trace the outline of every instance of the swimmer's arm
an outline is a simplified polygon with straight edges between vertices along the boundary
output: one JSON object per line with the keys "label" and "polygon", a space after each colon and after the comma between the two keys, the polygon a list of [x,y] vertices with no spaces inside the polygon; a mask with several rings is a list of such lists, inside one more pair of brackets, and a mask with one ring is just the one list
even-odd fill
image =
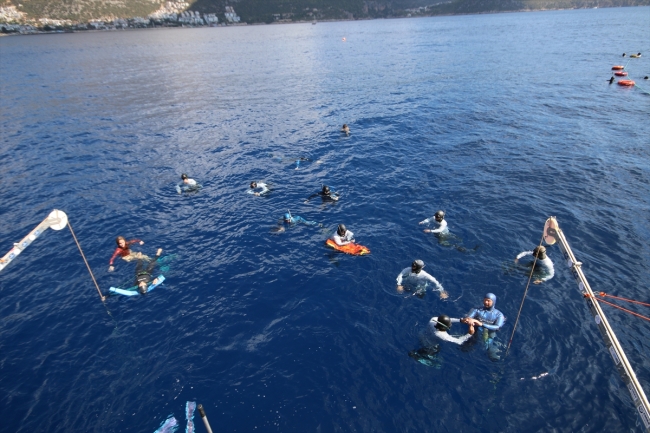
{"label": "swimmer's arm", "polygon": [[110,260],[109,259],[109,271],[113,271],[110,268],[113,268],[114,259],[119,255],[122,249],[119,246],[114,252]]}
{"label": "swimmer's arm", "polygon": [[515,261],[516,262],[520,259],[528,255],[532,255],[534,253],[531,251],[524,251],[516,256]]}
{"label": "swimmer's arm", "polygon": [[340,236],[336,235],[332,237],[334,241],[337,245],[342,246],[350,244],[350,242],[342,240]]}
{"label": "swimmer's arm", "polygon": [[459,345],[463,344],[464,343],[472,337],[472,334],[468,333],[464,335],[459,337],[451,337],[454,338],[454,342]]}
{"label": "swimmer's arm", "polygon": [[405,274],[405,272],[409,271],[410,273],[410,268],[405,268],[404,270],[400,272],[400,273],[397,277],[396,282],[397,280],[397,285],[400,286],[402,285],[403,277],[409,274]]}
{"label": "swimmer's arm", "polygon": [[262,183],[259,183],[258,186],[262,188],[262,191],[259,192],[258,195],[262,195],[270,191],[266,184]]}
{"label": "swimmer's arm", "polygon": [[305,204],[306,203],[312,199],[320,195],[319,193],[315,193],[311,195],[305,200]]}
{"label": "swimmer's arm", "polygon": [[428,231],[431,233],[440,233],[446,230],[447,229],[447,225],[446,221],[442,220],[444,221],[441,223],[439,228],[432,230]]}
{"label": "swimmer's arm", "polygon": [[429,223],[433,217],[429,218],[428,218],[418,223],[421,224]]}
{"label": "swimmer's arm", "polygon": [[496,331],[500,329],[503,325],[505,320],[504,315],[500,314],[497,319],[495,324],[489,324],[482,322],[481,321],[481,326],[482,326],[487,329],[492,331]]}

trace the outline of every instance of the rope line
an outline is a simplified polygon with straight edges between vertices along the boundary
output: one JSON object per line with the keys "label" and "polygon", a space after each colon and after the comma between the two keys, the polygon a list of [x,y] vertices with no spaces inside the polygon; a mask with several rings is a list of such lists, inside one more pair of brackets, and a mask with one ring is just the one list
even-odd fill
{"label": "rope line", "polygon": [[[525,300],[535,268],[536,262],[538,257],[533,252],[534,259],[530,274],[528,279],[523,297],[520,306],[514,326],[506,351],[504,358],[507,357],[511,344],[513,340],[514,336]],[[538,247],[541,247],[544,237],[544,233],[543,233],[539,243]]]}
{"label": "rope line", "polygon": [[[597,300],[598,301],[607,304],[623,311],[627,312],[631,314],[647,321],[650,321],[650,317],[647,317],[624,308],[599,298],[595,297],[593,298]],[[587,298],[591,297],[589,295],[585,295],[586,299]]]}
{"label": "rope line", "polygon": [[97,283],[92,271],[86,258],[80,245],[70,224],[68,220],[68,226],[70,230],[76,244],[86,265],[92,279],[99,294],[100,298],[102,300],[103,304],[106,298],[102,293]]}
{"label": "rope line", "polygon": [[632,303],[650,307],[650,303],[646,303],[638,301],[612,295],[607,294],[604,292],[599,292],[598,295],[602,297],[608,297]]}

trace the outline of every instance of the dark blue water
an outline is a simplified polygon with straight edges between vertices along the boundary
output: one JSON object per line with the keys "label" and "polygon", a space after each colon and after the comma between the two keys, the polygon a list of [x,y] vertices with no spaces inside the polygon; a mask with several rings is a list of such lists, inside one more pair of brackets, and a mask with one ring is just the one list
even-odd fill
{"label": "dark blue water", "polygon": [[[202,402],[215,431],[593,432],[641,430],[632,403],[557,247],[548,248],[557,270],[554,279],[530,290],[509,357],[493,364],[479,347],[466,352],[444,344],[435,369],[409,359],[429,318],[440,313],[461,317],[491,290],[508,320],[498,339],[507,344],[527,281],[526,275],[504,271],[516,254],[538,244],[546,217],[555,214],[594,289],[648,302],[650,222],[650,94],[648,33],[650,7],[254,27],[183,29],[0,38],[0,175],[2,190],[0,236],[1,255],[55,209],[65,210],[102,288],[130,283],[135,265],[118,260],[115,273],[107,270],[117,234],[146,241],[140,250],[152,255],[159,246],[173,256],[165,284],[142,299],[110,298],[103,307],[69,231],[49,231],[0,273],[0,419],[6,432],[153,432],[170,413],[182,420],[186,400]],[[646,391],[650,390],[649,323],[608,306],[604,307]],[[418,257],[451,294],[445,302],[431,292],[422,299],[395,293],[395,276]],[[451,231],[477,252],[465,253],[439,243],[416,223],[444,208]],[[322,243],[341,221],[373,252],[366,257],[339,256]],[[640,51],[645,55],[628,63],[629,76],[644,88],[624,88],[606,83],[613,64],[627,64],[620,54]],[[324,223],[326,230],[298,225],[278,235],[271,230],[288,207],[294,214]],[[344,196],[335,206],[303,201],[326,182]],[[198,194],[178,196],[173,188],[184,171],[204,185]],[[251,180],[266,180],[274,190],[264,199],[245,194]],[[353,134],[344,138],[337,129],[348,122]],[[295,170],[294,158],[311,158]]]}

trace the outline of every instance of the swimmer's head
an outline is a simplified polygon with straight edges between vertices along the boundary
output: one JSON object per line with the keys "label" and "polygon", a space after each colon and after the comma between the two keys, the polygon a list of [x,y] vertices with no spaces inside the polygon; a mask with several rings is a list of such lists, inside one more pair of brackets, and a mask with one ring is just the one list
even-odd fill
{"label": "swimmer's head", "polygon": [[484,306],[488,309],[489,309],[493,308],[496,302],[496,296],[492,293],[487,293],[484,298]]}
{"label": "swimmer's head", "polygon": [[183,181],[188,179],[188,175],[184,173],[181,176],[181,178]]}
{"label": "swimmer's head", "polygon": [[416,274],[420,272],[423,268],[425,266],[423,261],[418,259],[418,260],[413,261],[411,267],[412,272],[416,273]]}
{"label": "swimmer's head", "polygon": [[437,317],[437,325],[436,323],[435,328],[441,331],[448,331],[452,325],[450,317],[446,315],[443,314]]}
{"label": "swimmer's head", "polygon": [[322,189],[322,193],[326,195],[329,195],[330,193],[330,189],[327,185],[323,185]]}
{"label": "swimmer's head", "polygon": [[257,188],[257,184],[254,180],[252,183],[251,181],[250,188]]}
{"label": "swimmer's head", "polygon": [[285,213],[284,216],[284,221],[286,222],[290,222],[291,220],[291,214],[289,213]]}
{"label": "swimmer's head", "polygon": [[535,247],[533,251],[533,255],[537,257],[538,259],[543,260],[546,258],[546,248],[543,246],[537,246],[539,247]]}
{"label": "swimmer's head", "polygon": [[340,236],[346,235],[345,234],[347,230],[345,225],[343,224],[339,224],[337,230],[337,234]]}
{"label": "swimmer's head", "polygon": [[444,218],[445,214],[444,211],[440,210],[435,213],[434,217],[436,221],[441,222]]}
{"label": "swimmer's head", "polygon": [[141,281],[138,285],[138,292],[143,295],[147,292],[147,285],[145,281]]}
{"label": "swimmer's head", "polygon": [[116,243],[120,248],[124,248],[126,245],[126,241],[124,237],[122,236],[118,236],[116,239]]}

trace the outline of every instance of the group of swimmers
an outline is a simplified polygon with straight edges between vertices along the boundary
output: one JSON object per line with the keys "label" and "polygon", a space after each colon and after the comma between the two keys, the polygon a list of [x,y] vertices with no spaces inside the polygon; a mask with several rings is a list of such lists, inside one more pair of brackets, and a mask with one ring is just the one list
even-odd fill
{"label": "group of swimmers", "polygon": [[[430,319],[428,326],[428,332],[439,340],[450,342],[461,345],[468,341],[473,335],[480,335],[491,360],[499,360],[498,350],[494,341],[497,331],[504,325],[505,317],[495,306],[497,297],[492,293],[486,293],[481,307],[472,309],[466,316],[460,319],[450,317],[445,314],[441,314]],[[117,246],[109,262],[109,271],[114,271],[114,261],[118,256],[127,261],[137,261],[134,285],[138,292],[143,295],[159,284],[158,280],[165,277],[152,278],[157,260],[162,253],[162,249],[158,249],[155,259],[130,249],[131,245],[145,243],[139,239],[127,240],[119,235],[116,240]],[[441,299],[445,299],[450,296],[439,281],[424,270],[425,264],[421,259],[415,259],[411,265],[400,272],[396,279],[397,292],[402,294],[406,290],[418,297],[423,297],[429,284],[433,284]],[[524,251],[516,256],[515,263],[527,256],[532,256],[537,272],[537,276],[533,282],[539,284],[554,277],[554,265],[546,253],[546,248],[540,245],[529,251]],[[433,224],[438,227],[422,230],[440,237],[450,236],[444,210],[439,210],[432,217],[422,220],[419,224]],[[409,355],[425,365],[433,365],[438,349],[438,345],[425,340],[424,347],[415,351],[410,351]],[[355,243],[354,234],[343,224],[338,224],[337,229],[329,238],[339,247]],[[275,230],[284,232],[284,225],[302,224],[323,227],[320,223],[292,215],[288,210],[283,216],[282,225]],[[331,190],[329,186],[323,185],[320,191],[308,196],[305,203],[318,196],[325,202],[336,202],[342,197],[336,192]],[[201,185],[183,173],[181,179],[182,183],[176,186],[177,193],[197,191]],[[248,193],[260,197],[272,191],[266,183],[254,180],[249,186]],[[462,323],[467,325],[467,333],[463,335],[453,335],[449,333],[453,323]],[[348,126],[344,124],[341,133],[349,134]]]}

